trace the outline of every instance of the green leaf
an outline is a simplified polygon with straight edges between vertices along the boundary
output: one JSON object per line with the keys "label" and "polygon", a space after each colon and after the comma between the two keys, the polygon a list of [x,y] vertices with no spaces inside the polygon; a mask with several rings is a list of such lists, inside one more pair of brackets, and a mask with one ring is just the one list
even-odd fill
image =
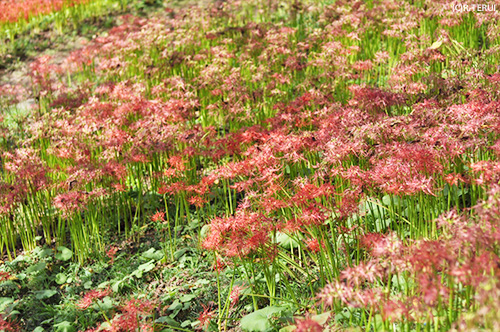
{"label": "green leaf", "polygon": [[148,272],[154,269],[155,265],[153,260],[150,261],[144,264],[139,265],[138,270],[145,272]]}
{"label": "green leaf", "polygon": [[26,269],[26,273],[33,273],[38,272],[45,269],[46,265],[46,263],[44,262],[40,262],[36,264],[31,266]]}
{"label": "green leaf", "polygon": [[64,321],[60,323],[54,325],[55,329],[55,332],[74,332],[76,331],[75,327],[73,327],[71,323],[67,321]]}
{"label": "green leaf", "polygon": [[32,331],[35,332],[44,332],[45,330],[43,327],[39,326],[37,327]]}
{"label": "green leaf", "polygon": [[56,283],[60,285],[64,284],[66,282],[67,278],[67,276],[66,275],[62,273],[58,273],[55,278]]}
{"label": "green leaf", "polygon": [[373,320],[375,331],[378,331],[383,330],[384,325],[384,321],[381,315],[379,314],[378,314],[373,317]]}
{"label": "green leaf", "polygon": [[104,321],[106,322],[101,323],[100,328],[104,330],[105,331],[106,329],[110,329],[111,327],[111,326],[108,322]]}
{"label": "green leaf", "polygon": [[201,228],[200,233],[200,237],[201,239],[205,239],[208,235],[210,230],[210,226],[209,225],[205,225]]}
{"label": "green leaf", "polygon": [[169,307],[168,310],[173,311],[174,311],[181,308],[182,306],[182,305],[179,300],[175,300]]}
{"label": "green leaf", "polygon": [[435,42],[427,49],[432,50],[433,50],[437,49],[442,46],[443,42],[441,39],[440,39]]}
{"label": "green leaf", "polygon": [[20,262],[24,262],[26,259],[27,258],[23,255],[20,255],[16,257],[11,263],[11,264],[15,264]]}
{"label": "green leaf", "polygon": [[56,249],[59,251],[55,256],[56,259],[64,261],[67,261],[71,259],[73,254],[71,250],[63,246],[60,246]]}
{"label": "green leaf", "polygon": [[335,321],[338,323],[349,320],[351,318],[351,314],[348,310],[344,309],[343,311],[336,313],[335,317]]}
{"label": "green leaf", "polygon": [[49,298],[56,294],[58,292],[55,290],[41,290],[43,291],[39,291],[35,292],[35,297],[40,300]]}
{"label": "green leaf", "polygon": [[193,323],[189,320],[185,320],[187,321],[182,322],[181,327],[185,328],[186,327],[192,324]]}
{"label": "green leaf", "polygon": [[179,260],[184,254],[190,250],[191,249],[185,248],[181,249],[180,249],[175,252],[174,253],[174,258],[175,260]]}
{"label": "green leaf", "polygon": [[197,295],[191,294],[189,295],[183,295],[180,299],[181,302],[188,302],[197,297],[195,296]]}
{"label": "green leaf", "polygon": [[324,313],[312,316],[311,319],[318,323],[318,324],[322,325],[326,324],[326,323],[330,317],[331,316],[331,312],[326,312]]}
{"label": "green leaf", "polygon": [[148,272],[155,268],[154,260],[149,261],[149,262],[139,265],[137,269],[130,274],[138,278],[142,278],[144,272]]}
{"label": "green leaf", "polygon": [[159,317],[155,322],[156,323],[163,324],[175,327],[180,327],[180,324],[176,321],[170,317],[168,316],[161,316],[163,317]]}
{"label": "green leaf", "polygon": [[150,248],[149,250],[143,253],[142,252],[142,257],[149,259],[159,260],[163,258],[164,256],[164,252],[161,250],[157,250],[154,248]]}
{"label": "green leaf", "polygon": [[4,297],[0,297],[0,312],[5,312],[7,307],[14,302],[14,299],[12,298]]}
{"label": "green leaf", "polygon": [[398,197],[396,196],[386,195],[382,197],[382,202],[385,206],[389,206],[393,205],[396,207],[400,207],[402,204],[402,200]]}
{"label": "green leaf", "polygon": [[48,324],[52,322],[54,319],[54,317],[52,317],[50,318],[45,320],[40,323],[42,325]]}
{"label": "green leaf", "polygon": [[212,283],[209,280],[205,279],[200,279],[196,281],[195,284],[198,285],[206,285]]}
{"label": "green leaf", "polygon": [[377,232],[380,232],[384,230],[390,225],[390,221],[382,219],[382,220],[377,218],[375,221],[374,221]]}
{"label": "green leaf", "polygon": [[287,326],[280,329],[279,332],[291,332],[295,331],[297,327],[294,325],[289,325],[291,326]]}
{"label": "green leaf", "polygon": [[102,289],[107,287],[110,283],[110,281],[106,281],[101,283],[97,286],[97,289]]}
{"label": "green leaf", "polygon": [[299,247],[299,243],[294,239],[287,234],[281,232],[277,232],[276,239],[276,241],[282,248],[287,249],[297,248]]}
{"label": "green leaf", "polygon": [[37,247],[33,250],[33,254],[37,256],[37,257],[42,259],[51,256],[53,252],[52,250],[47,248],[43,249],[39,247]]}
{"label": "green leaf", "polygon": [[287,309],[283,307],[269,306],[262,309],[258,310],[243,317],[240,323],[241,328],[245,331],[251,332],[256,331],[260,332],[268,330],[272,327],[270,320],[274,314],[282,312]]}
{"label": "green leaf", "polygon": [[[123,284],[125,280],[125,277],[124,279],[114,282],[112,286],[112,291],[116,293],[117,292],[123,287]],[[141,275],[142,277],[142,273],[141,271]]]}
{"label": "green leaf", "polygon": [[115,303],[112,299],[111,297],[107,296],[102,299],[103,300],[98,301],[96,305],[96,309],[100,311],[105,311],[110,310],[114,307]]}

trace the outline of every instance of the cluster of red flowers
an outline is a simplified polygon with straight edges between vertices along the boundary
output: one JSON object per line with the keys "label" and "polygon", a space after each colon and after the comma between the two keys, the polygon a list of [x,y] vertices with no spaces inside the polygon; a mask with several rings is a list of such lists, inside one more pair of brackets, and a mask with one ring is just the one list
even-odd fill
{"label": "cluster of red flowers", "polygon": [[234,217],[212,219],[210,233],[204,243],[206,249],[219,251],[230,257],[243,257],[264,247],[268,243],[269,235],[273,230],[274,226],[271,220],[260,214],[240,212]]}
{"label": "cluster of red flowers", "polygon": [[111,321],[111,327],[110,331],[115,332],[127,332],[138,331],[153,332],[153,326],[149,323],[144,321],[141,317],[151,315],[154,308],[154,304],[148,301],[143,301],[135,299],[132,299],[125,304],[121,309],[121,314],[117,314]]}
{"label": "cluster of red flowers", "polygon": [[[396,321],[403,319],[417,321],[424,317],[432,316],[434,308],[450,301],[450,296],[456,291],[454,285],[470,286],[476,289],[489,283],[492,278],[500,278],[500,260],[494,249],[498,244],[500,233],[500,186],[495,186],[490,191],[488,200],[475,207],[478,215],[471,218],[458,214],[454,211],[440,217],[437,223],[443,233],[437,240],[417,240],[406,243],[392,234],[374,236],[370,234],[360,241],[366,245],[372,259],[341,271],[339,280],[325,287],[318,296],[326,305],[333,305],[338,300],[352,307],[371,308],[381,313],[385,319]],[[400,293],[387,292],[387,288],[376,286],[391,277],[401,291]],[[410,291],[409,287],[410,283],[414,285]],[[490,299],[484,296],[485,301]]]}
{"label": "cluster of red flowers", "polygon": [[20,327],[17,323],[4,319],[0,314],[0,330],[6,332],[15,332],[20,331]]}
{"label": "cluster of red flowers", "polygon": [[110,326],[98,326],[94,328],[87,329],[86,332],[102,331],[117,332],[134,332],[138,331],[153,332],[153,324],[144,318],[151,316],[155,305],[151,302],[144,300],[132,299],[120,307],[120,313],[118,313],[108,322]]}
{"label": "cluster of red flowers", "polygon": [[77,306],[78,308],[83,310],[88,308],[89,307],[93,304],[95,300],[98,300],[103,298],[109,295],[112,292],[108,289],[103,289],[105,290],[92,290],[86,293],[82,299],[78,302]]}
{"label": "cluster of red flowers", "polygon": [[88,2],[90,0],[18,0],[14,1],[8,0],[0,0],[0,23],[9,22],[15,22],[21,19],[28,20],[30,17],[42,14],[47,14],[52,12],[61,10],[65,6],[73,6],[76,4]]}
{"label": "cluster of red flowers", "polygon": [[9,105],[21,102],[28,96],[28,91],[27,93],[26,88],[21,85],[3,84],[5,85],[0,85],[0,102],[3,104]]}

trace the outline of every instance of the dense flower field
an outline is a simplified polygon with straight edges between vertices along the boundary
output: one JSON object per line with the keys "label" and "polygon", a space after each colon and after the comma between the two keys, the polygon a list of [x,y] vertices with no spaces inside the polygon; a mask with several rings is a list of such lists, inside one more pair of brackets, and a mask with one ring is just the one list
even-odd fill
{"label": "dense flower field", "polygon": [[[500,330],[500,99],[500,11],[455,12],[452,1],[222,1],[181,10],[167,8],[149,19],[125,15],[122,24],[73,53],[61,63],[44,56],[30,64],[31,87],[0,86],[4,111],[1,124],[0,251],[12,260],[20,249],[30,252],[41,246],[70,250],[81,267],[93,260],[113,260],[117,250],[109,240],[114,235],[136,242],[143,229],[154,227],[162,237],[163,257],[157,265],[179,263],[179,247],[188,235],[209,263],[217,284],[212,302],[200,303],[197,325],[175,327],[175,316],[154,322],[155,307],[166,305],[157,299],[134,299],[113,309],[100,309],[101,331],[215,330],[274,331],[332,331],[354,327],[367,331]],[[76,304],[83,313],[93,303],[119,292],[105,285],[84,295]],[[16,113],[16,105],[30,94],[37,100],[29,114]],[[22,328],[21,322],[4,315],[2,328]],[[76,329],[100,330],[80,322]],[[12,277],[6,269],[0,280]]]}
{"label": "dense flower field", "polygon": [[75,6],[73,5],[89,2],[89,0],[14,0],[16,1],[8,0],[0,0],[0,23],[10,22],[12,23],[22,19],[28,20],[32,16],[36,16],[42,14],[46,14],[60,10],[66,6]]}

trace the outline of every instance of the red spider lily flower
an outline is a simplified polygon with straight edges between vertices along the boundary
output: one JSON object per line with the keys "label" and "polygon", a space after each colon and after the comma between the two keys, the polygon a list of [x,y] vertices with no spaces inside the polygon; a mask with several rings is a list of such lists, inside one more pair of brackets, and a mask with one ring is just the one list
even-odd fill
{"label": "red spider lily flower", "polygon": [[61,210],[63,214],[67,216],[76,211],[79,211],[85,207],[86,202],[88,199],[88,193],[72,191],[67,193],[58,195],[54,199],[54,205],[57,209]]}
{"label": "red spider lily flower", "polygon": [[160,195],[164,195],[170,191],[168,191],[168,187],[167,185],[163,185],[159,187],[158,190],[158,194]]}
{"label": "red spider lily flower", "polygon": [[183,181],[177,181],[179,182],[175,182],[168,186],[163,186],[158,189],[158,193],[161,195],[167,193],[169,193],[173,195],[177,194],[186,190],[187,186],[185,182]]}
{"label": "red spider lily flower", "polygon": [[308,201],[321,197],[327,197],[336,192],[334,186],[328,184],[324,184],[318,187],[313,184],[307,183],[303,184],[297,183],[300,188],[293,198],[292,200],[298,205],[302,205]]}
{"label": "red spider lily flower", "polygon": [[210,250],[214,250],[222,253],[229,257],[242,257],[246,256],[250,253],[263,248],[269,243],[271,231],[277,228],[271,219],[257,213],[250,213],[242,211],[238,211],[235,217],[220,218],[216,218],[211,221],[209,234],[203,242],[203,247]]}
{"label": "red spider lily flower", "polygon": [[367,233],[360,238],[360,243],[361,247],[371,252],[375,247],[379,243],[384,240],[384,235],[379,233]]}
{"label": "red spider lily flower", "polygon": [[217,257],[216,261],[213,266],[213,269],[219,273],[222,272],[227,265],[226,264],[223,260],[218,257]]}
{"label": "red spider lily flower", "polygon": [[450,173],[445,176],[444,179],[449,185],[453,185],[457,186],[459,180],[464,183],[467,183],[466,179],[460,174],[454,173]]}
{"label": "red spider lily flower", "polygon": [[286,229],[292,232],[299,230],[304,230],[306,227],[323,225],[328,218],[327,214],[321,206],[314,206],[311,204],[302,208],[302,214],[287,221]]}
{"label": "red spider lily flower", "polygon": [[147,331],[152,331],[150,323],[143,321],[143,317],[151,315],[154,307],[153,303],[149,301],[143,301],[136,299],[132,299],[123,306],[121,308],[122,313],[115,316],[111,321],[111,331],[122,332],[128,332],[143,331],[143,327]]}
{"label": "red spider lily flower", "polygon": [[353,97],[349,102],[349,106],[355,106],[365,110],[371,113],[379,112],[391,106],[395,105],[399,105],[403,103],[405,99],[403,95],[395,93],[385,91],[364,86],[352,85],[348,87],[350,91],[353,95]]}
{"label": "red spider lily flower", "polygon": [[7,332],[16,332],[21,330],[20,326],[14,322],[6,320],[0,314],[0,331]]}
{"label": "red spider lily flower", "polygon": [[27,189],[31,188],[32,190],[37,191],[46,187],[48,180],[46,175],[47,169],[36,151],[30,148],[18,148],[13,153],[7,152],[2,153],[4,158],[5,156],[6,161],[4,165],[5,170],[9,171],[18,178],[22,180],[22,182],[20,181]]}
{"label": "red spider lily flower", "polygon": [[238,302],[240,297],[241,291],[245,289],[244,287],[237,285],[232,287],[231,294],[230,293],[231,308],[233,308]]}
{"label": "red spider lily flower", "polygon": [[113,184],[112,185],[112,186],[115,190],[117,192],[126,192],[128,189],[126,185],[119,183],[115,183]]}
{"label": "red spider lily flower", "polygon": [[377,279],[382,277],[383,272],[382,267],[375,262],[370,261],[366,263],[361,261],[357,266],[350,267],[341,272],[340,277],[341,279],[345,279],[347,284],[351,285],[354,287],[358,287],[365,283],[375,283]]}
{"label": "red spider lily flower", "polygon": [[400,300],[393,300],[387,299],[389,300],[383,300],[381,304],[381,313],[384,320],[400,321],[405,318],[408,319],[410,318],[411,306],[411,301],[404,302]]}
{"label": "red spider lily flower", "polygon": [[495,144],[490,147],[496,154],[499,158],[500,156],[500,140],[497,140]]}
{"label": "red spider lily flower", "polygon": [[495,185],[499,183],[500,179],[500,162],[496,162],[488,160],[482,160],[484,161],[479,161],[470,165],[473,172],[478,173],[478,176],[474,180],[476,184],[481,185]]}
{"label": "red spider lily flower", "polygon": [[141,323],[140,326],[139,330],[142,332],[154,332],[154,328],[153,324],[148,322],[149,323]]}
{"label": "red spider lily flower", "polygon": [[92,290],[86,293],[85,295],[76,305],[79,309],[84,310],[91,306],[94,301],[98,299],[101,299],[107,296],[111,293],[111,289],[107,289],[103,290]]}
{"label": "red spider lily flower", "polygon": [[[16,85],[4,84],[5,85],[0,85],[0,101],[4,102],[8,105],[15,104],[20,102],[26,99],[27,93],[26,89],[20,85]],[[2,115],[0,122],[3,122],[3,117]]]}
{"label": "red spider lily flower", "polygon": [[165,220],[165,212],[161,211],[157,211],[154,215],[151,216],[151,220],[154,222],[164,222]]}
{"label": "red spider lily flower", "polygon": [[177,155],[178,156],[173,156],[169,158],[168,162],[170,165],[172,167],[178,171],[181,172],[185,171],[186,169],[185,161],[183,160],[183,156]]}
{"label": "red spider lily flower", "polygon": [[138,153],[140,154],[133,154],[130,158],[131,161],[139,163],[146,163],[150,161],[148,157],[146,155],[142,154]]}
{"label": "red spider lily flower", "polygon": [[293,331],[300,332],[323,332],[324,328],[317,322],[311,319],[305,319],[301,320],[296,321],[296,329]]}
{"label": "red spider lily flower", "polygon": [[110,258],[110,264],[113,264],[116,254],[119,249],[118,247],[114,246],[113,246],[106,252],[106,256]]}
{"label": "red spider lily flower", "polygon": [[207,329],[209,324],[210,324],[211,319],[215,316],[215,310],[211,310],[212,306],[213,305],[206,306],[203,304],[201,304],[203,308],[203,310],[199,315],[198,320],[200,323],[200,327],[199,325],[198,330]]}
{"label": "red spider lily flower", "polygon": [[102,171],[104,175],[112,177],[114,180],[119,181],[125,179],[125,178],[127,174],[126,165],[119,163],[115,161],[110,161],[102,167]]}
{"label": "red spider lily flower", "polygon": [[373,68],[373,64],[372,61],[368,60],[364,61],[356,61],[352,66],[353,69],[360,71],[367,71],[372,69]]}
{"label": "red spider lily flower", "polygon": [[[273,197],[264,197],[258,202],[257,202],[267,214],[269,214],[274,211],[278,211],[284,208],[291,207],[289,206],[293,203],[290,201],[280,200]],[[253,184],[253,180],[249,180],[251,181],[250,186],[252,182]]]}
{"label": "red spider lily flower", "polygon": [[321,247],[319,240],[315,238],[309,238],[311,239],[307,239],[303,242],[305,242],[307,247],[311,252],[318,253],[321,249],[322,245]]}
{"label": "red spider lily flower", "polygon": [[100,326],[99,324],[99,326],[92,328],[90,328],[84,331],[85,332],[95,332],[102,331],[102,330]]}
{"label": "red spider lily flower", "polygon": [[208,202],[208,199],[198,195],[196,195],[188,198],[189,203],[196,206],[196,207],[201,208]]}
{"label": "red spider lily flower", "polygon": [[375,62],[379,64],[384,63],[385,63],[390,59],[390,55],[389,52],[385,51],[379,51],[375,53]]}

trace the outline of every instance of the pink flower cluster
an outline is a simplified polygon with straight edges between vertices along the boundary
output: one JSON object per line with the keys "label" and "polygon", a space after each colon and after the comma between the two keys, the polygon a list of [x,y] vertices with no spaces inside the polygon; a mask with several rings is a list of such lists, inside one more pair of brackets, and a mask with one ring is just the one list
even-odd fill
{"label": "pink flower cluster", "polygon": [[21,19],[28,20],[30,17],[42,14],[47,14],[52,12],[61,10],[65,6],[73,6],[76,4],[85,3],[90,0],[18,0],[14,1],[6,0],[0,0],[0,24],[6,22],[15,22]]}

